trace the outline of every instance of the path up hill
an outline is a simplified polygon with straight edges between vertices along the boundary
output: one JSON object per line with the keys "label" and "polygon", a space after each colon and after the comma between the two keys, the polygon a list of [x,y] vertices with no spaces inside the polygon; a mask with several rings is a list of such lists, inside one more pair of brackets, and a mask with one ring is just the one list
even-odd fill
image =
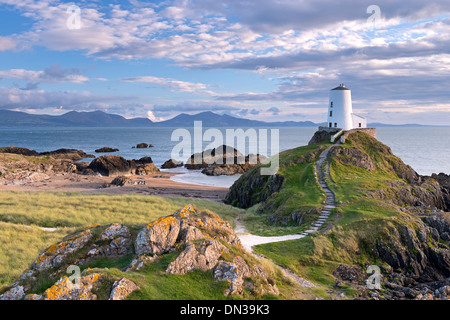
{"label": "path up hill", "polygon": [[[255,251],[265,255],[282,265],[296,271],[309,280],[323,283],[330,286],[330,290],[343,290],[349,286],[354,289],[352,295],[364,298],[389,299],[429,299],[450,297],[450,199],[449,176],[442,173],[429,177],[420,175],[393,153],[388,146],[362,132],[351,133],[346,142],[332,147],[322,168],[327,185],[336,197],[336,206],[320,229],[299,240],[261,245],[256,247]],[[241,176],[230,189],[225,201],[230,204],[256,212],[262,217],[266,217],[266,224],[287,227],[298,225],[305,230],[317,219],[325,208],[326,194],[315,175],[316,164],[322,151],[331,145],[327,139],[314,144],[285,151],[280,154],[280,168],[275,176],[260,176],[258,166]],[[365,272],[370,265],[378,266],[382,272],[382,285],[380,289],[368,289],[365,282],[367,278]]]}

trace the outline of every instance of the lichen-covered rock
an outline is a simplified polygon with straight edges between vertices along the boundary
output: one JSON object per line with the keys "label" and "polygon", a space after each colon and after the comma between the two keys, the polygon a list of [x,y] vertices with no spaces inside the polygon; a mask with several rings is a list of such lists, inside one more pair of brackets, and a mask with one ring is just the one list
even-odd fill
{"label": "lichen-covered rock", "polygon": [[190,271],[198,269],[205,271],[212,269],[217,263],[219,258],[227,249],[217,241],[213,240],[208,241],[204,240],[197,244],[189,243],[186,246],[185,250],[172,262],[167,266],[166,272],[172,274],[185,274]]}
{"label": "lichen-covered rock", "polygon": [[34,262],[32,266],[32,270],[42,271],[51,268],[60,266],[68,255],[77,251],[85,246],[88,241],[92,238],[93,233],[89,230],[84,231],[69,238],[50,247],[41,253],[40,253],[38,257]]}
{"label": "lichen-covered rock", "polygon": [[133,271],[137,271],[147,264],[156,261],[159,257],[156,255],[150,256],[146,255],[142,255],[133,259],[131,263],[123,270],[124,272]]}
{"label": "lichen-covered rock", "polygon": [[[279,293],[278,289],[275,284],[268,283],[268,275],[260,265],[249,266],[242,257],[238,256],[231,262],[220,260],[213,269],[213,273],[216,280],[221,281],[226,281],[230,282],[230,286],[226,289],[224,293],[226,296],[233,295],[242,295],[245,286],[250,289],[257,295],[271,294],[278,295]],[[251,277],[258,277],[260,282],[256,283],[248,280],[246,284],[244,280]]]}
{"label": "lichen-covered rock", "polygon": [[25,296],[24,300],[42,300],[43,298],[43,296],[42,295],[34,294],[29,294]]}
{"label": "lichen-covered rock", "polygon": [[46,290],[42,296],[42,300],[97,300],[97,295],[92,292],[92,291],[100,286],[103,275],[99,273],[94,273],[80,278],[80,285],[78,286],[71,282],[69,278],[65,276],[56,282],[53,286]]}
{"label": "lichen-covered rock", "polygon": [[197,228],[193,226],[188,225],[187,227],[182,226],[179,235],[179,241],[183,243],[193,242],[193,241],[206,238],[207,236],[204,234]]}
{"label": "lichen-covered rock", "polygon": [[114,282],[110,296],[109,300],[123,300],[125,299],[133,292],[140,289],[135,283],[125,278],[122,278],[118,281]]}
{"label": "lichen-covered rock", "polygon": [[104,245],[100,245],[94,244],[88,253],[88,257],[99,256],[117,256],[127,254],[130,241],[130,237],[119,237],[114,239],[108,244]]}
{"label": "lichen-covered rock", "polygon": [[222,281],[230,281],[230,287],[223,293],[227,296],[237,294],[242,294],[243,290],[243,275],[239,270],[237,265],[231,262],[223,261],[223,260],[218,262],[218,263],[214,268],[213,272],[215,280]]}
{"label": "lichen-covered rock", "polygon": [[24,286],[18,285],[11,288],[7,291],[4,293],[0,295],[0,300],[20,300],[25,294]]}
{"label": "lichen-covered rock", "polygon": [[107,228],[99,235],[100,240],[112,240],[118,237],[130,237],[130,232],[128,228],[118,223],[113,223]]}
{"label": "lichen-covered rock", "polygon": [[202,214],[198,214],[193,208],[192,206],[188,205],[181,210],[176,212],[174,216],[181,220],[179,240],[186,242],[189,242],[184,239],[189,236],[192,240],[205,239],[220,239],[237,246],[241,246],[240,240],[228,222],[221,219],[214,214],[209,214],[206,212]]}
{"label": "lichen-covered rock", "polygon": [[153,254],[161,254],[169,251],[175,243],[177,239],[180,228],[180,220],[172,216],[167,216],[158,219],[155,221],[149,224],[141,230],[137,236],[135,243],[135,248],[136,254],[140,255],[148,253]]}

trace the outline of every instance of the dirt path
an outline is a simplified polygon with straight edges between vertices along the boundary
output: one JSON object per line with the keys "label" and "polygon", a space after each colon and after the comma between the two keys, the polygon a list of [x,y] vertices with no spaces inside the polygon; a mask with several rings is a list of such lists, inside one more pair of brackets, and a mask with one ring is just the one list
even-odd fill
{"label": "dirt path", "polygon": [[336,207],[336,199],[334,193],[329,188],[325,180],[325,175],[329,176],[329,172],[328,161],[325,166],[324,163],[332,147],[340,143],[339,142],[324,150],[320,155],[319,159],[316,163],[317,179],[325,193],[326,199],[324,207],[318,219],[312,223],[310,228],[301,234],[297,234],[281,236],[270,236],[268,237],[249,234],[242,222],[240,215],[236,220],[236,227],[235,231],[244,247],[250,252],[252,252],[252,247],[256,245],[291,240],[300,239],[315,231],[319,230],[322,226],[324,222],[328,219],[332,209]]}
{"label": "dirt path", "polygon": [[[325,193],[326,197],[325,205],[318,219],[312,223],[310,228],[301,234],[297,234],[281,236],[272,236],[266,237],[249,234],[242,222],[242,216],[240,214],[236,220],[236,224],[235,231],[240,239],[242,244],[246,250],[256,256],[259,256],[253,253],[252,247],[256,245],[304,238],[309,234],[318,230],[322,227],[323,223],[328,219],[332,209],[336,207],[336,199],[334,193],[329,188],[325,180],[325,175],[327,176],[329,181],[331,181],[329,171],[329,163],[324,164],[331,148],[340,143],[339,142],[324,150],[320,155],[319,159],[316,163],[316,177],[318,181]],[[316,287],[313,283],[297,275],[290,270],[282,267],[278,265],[286,277],[288,277],[303,287]]]}

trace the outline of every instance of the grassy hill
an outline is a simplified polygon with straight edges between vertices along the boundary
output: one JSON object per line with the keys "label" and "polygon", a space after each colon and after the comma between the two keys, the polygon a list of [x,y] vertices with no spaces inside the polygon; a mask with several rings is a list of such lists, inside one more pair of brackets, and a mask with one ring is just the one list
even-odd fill
{"label": "grassy hill", "polygon": [[[390,148],[364,133],[357,132],[350,135],[346,142],[332,149],[328,157],[331,180],[328,184],[335,193],[338,205],[322,229],[302,239],[256,246],[255,251],[292,270],[302,277],[321,284],[333,291],[339,291],[351,296],[365,296],[369,294],[363,279],[367,279],[365,272],[369,265],[379,266],[383,272],[384,283],[396,282],[401,288],[440,281],[450,276],[450,250],[449,243],[450,219],[445,202],[445,193],[437,181],[428,177],[421,177],[391,152]],[[245,174],[234,185],[227,196],[227,202],[243,208],[247,202],[252,204],[244,217],[249,229],[265,234],[283,234],[285,229],[297,232],[304,230],[320,207],[323,200],[320,189],[314,178],[313,169],[318,153],[328,145],[324,143],[289,150],[280,154],[280,168],[278,173],[283,181],[276,192],[260,198],[260,190],[266,187],[255,178],[258,167]],[[342,264],[358,270],[360,281],[342,282],[336,271]],[[394,293],[386,291],[391,289],[384,287],[374,295],[392,297]],[[248,191],[244,199],[235,196],[236,191],[246,186]],[[304,212],[304,217],[298,226],[293,218],[297,212]],[[254,203],[248,199],[259,199]]]}

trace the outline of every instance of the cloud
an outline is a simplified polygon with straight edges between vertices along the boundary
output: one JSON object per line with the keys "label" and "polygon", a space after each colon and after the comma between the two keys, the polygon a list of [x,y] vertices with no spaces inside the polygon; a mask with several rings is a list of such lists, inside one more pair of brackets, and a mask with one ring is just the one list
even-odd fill
{"label": "cloud", "polygon": [[46,68],[42,71],[39,71],[20,69],[0,70],[0,78],[15,79],[25,80],[30,81],[37,83],[59,83],[66,82],[79,83],[83,83],[89,81],[89,78],[75,73],[79,73],[79,69],[64,69],[58,64],[52,64],[51,66]]}
{"label": "cloud", "polygon": [[272,107],[268,109],[267,112],[271,112],[273,116],[274,115],[278,115],[280,113],[280,109],[279,109],[276,107]]}
{"label": "cloud", "polygon": [[[450,17],[450,2],[442,0],[430,2],[414,0],[408,2],[392,1],[380,3],[382,19],[374,27],[367,22],[367,7],[373,3],[367,0],[350,0],[343,3],[329,0],[305,2],[296,0],[254,1],[173,0],[156,3],[135,1],[104,6],[101,2],[80,2],[82,29],[69,31],[66,26],[68,4],[57,0],[47,1],[22,1],[0,0],[30,20],[30,28],[17,34],[0,36],[0,50],[24,50],[39,46],[58,51],[77,51],[94,58],[114,63],[117,59],[138,60],[154,59],[179,66],[187,73],[192,70],[243,70],[258,73],[271,90],[259,91],[250,85],[220,93],[211,90],[207,80],[192,82],[165,77],[145,76],[122,78],[124,82],[149,83],[165,87],[174,92],[185,92],[204,96],[187,104],[169,98],[149,109],[159,117],[179,112],[196,112],[208,110],[257,116],[285,115],[293,104],[299,109],[293,113],[318,116],[328,100],[328,90],[344,81],[352,90],[355,108],[369,115],[383,105],[383,110],[394,110],[396,104],[405,101],[411,106],[411,112],[429,106],[430,110],[449,98],[447,84],[450,73]],[[86,83],[89,79],[75,69],[64,69],[57,64],[41,71],[14,69],[0,71],[0,77],[24,80],[27,84],[21,84],[21,91],[34,91],[39,83]],[[44,97],[62,101],[73,93],[45,92]],[[12,105],[16,99],[33,102],[14,91],[11,96],[1,98]],[[91,93],[85,95],[85,104],[91,96],[93,103],[107,103],[105,97]],[[217,82],[226,83],[229,79],[218,79]]]}
{"label": "cloud", "polygon": [[177,80],[168,78],[163,78],[151,76],[142,76],[138,77],[123,78],[122,81],[127,82],[141,82],[152,83],[164,86],[169,88],[175,91],[188,92],[193,92],[211,94],[215,94],[211,91],[207,90],[207,86],[205,84],[182,81]]}
{"label": "cloud", "polygon": [[0,36],[0,51],[3,51],[15,49],[17,45],[17,42],[11,38],[9,37]]}
{"label": "cloud", "polygon": [[68,110],[81,109],[88,110],[107,109],[115,103],[122,101],[128,101],[134,98],[132,97],[107,95],[96,94],[88,91],[66,91],[48,92],[44,90],[28,91],[17,88],[10,88],[0,87],[0,109],[35,109],[56,108],[60,108]]}
{"label": "cloud", "polygon": [[181,112],[184,113],[196,113],[200,112],[209,111],[220,113],[240,110],[239,108],[228,105],[223,105],[215,104],[212,102],[193,102],[189,101],[178,104],[172,105],[154,105],[152,108],[153,113],[157,113],[164,116],[177,114]]}

